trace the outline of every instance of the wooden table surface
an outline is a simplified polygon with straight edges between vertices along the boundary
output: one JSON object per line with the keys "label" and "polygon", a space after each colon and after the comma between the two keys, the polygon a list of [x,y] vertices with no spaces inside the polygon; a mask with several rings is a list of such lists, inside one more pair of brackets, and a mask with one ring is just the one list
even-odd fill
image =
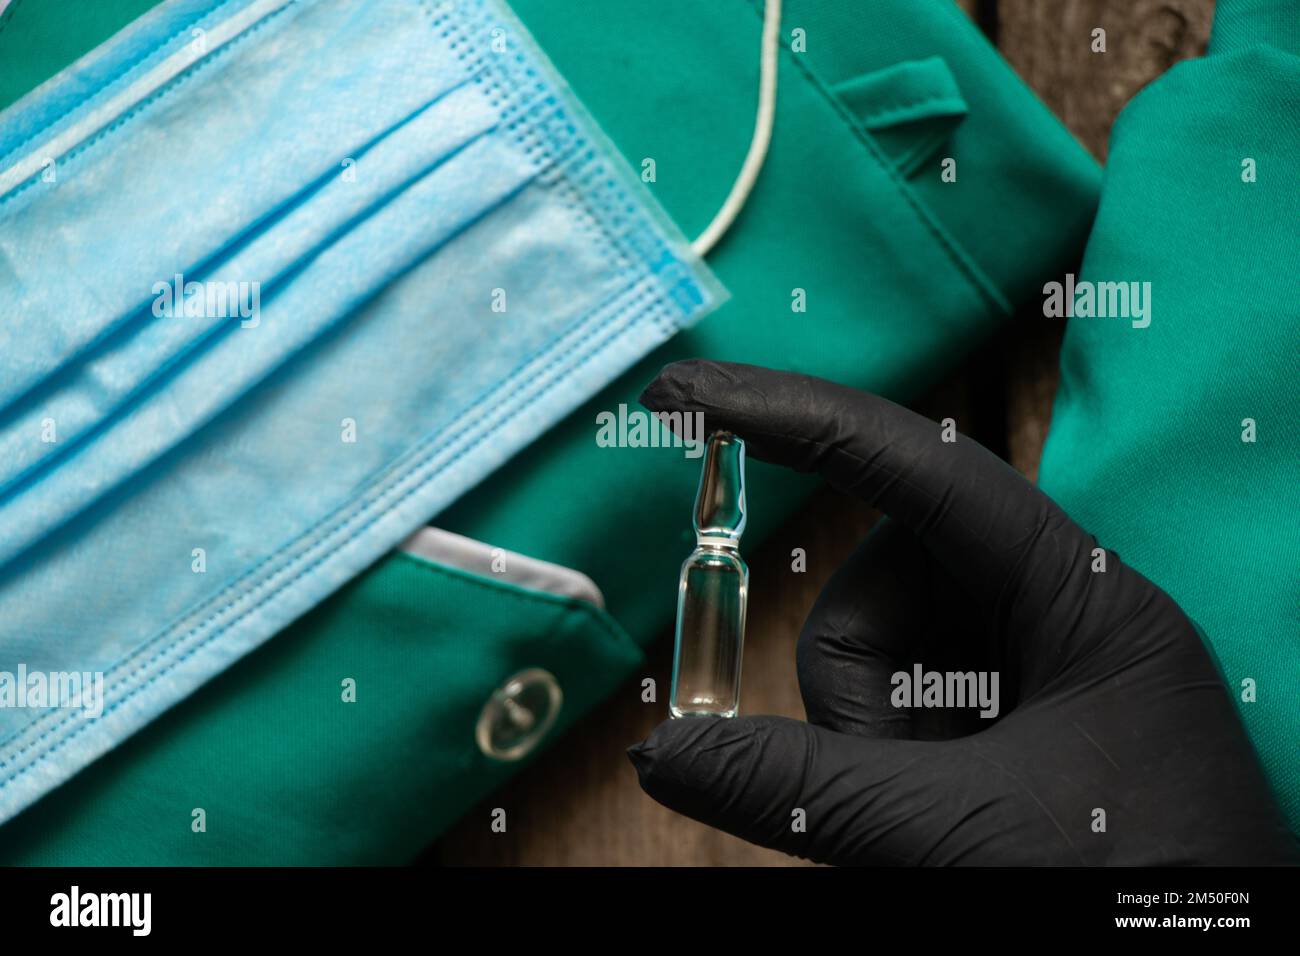
{"label": "wooden table surface", "polygon": [[[638,679],[613,696],[537,762],[468,815],[425,855],[425,862],[452,865],[797,865],[803,862],[745,842],[671,813],[644,795],[623,752],[630,743],[643,739],[664,716],[664,706],[641,703]],[[1099,161],[1105,159],[1109,130],[1116,115],[1138,90],[1178,61],[1204,53],[1212,22],[1213,0],[963,0],[961,5],[1025,80]],[[826,579],[869,530],[877,516],[864,506],[826,489],[749,558],[754,578],[773,583],[752,593],[745,647],[744,694],[746,712],[804,717],[794,669],[794,646],[800,627]],[[1062,327],[1025,313],[968,360],[963,369],[914,406],[932,418],[954,417],[963,430],[1035,479],[1058,379],[1057,364]],[[647,672],[662,689],[670,684],[671,634],[652,649]],[[804,547],[808,556],[807,574],[780,573],[793,547]],[[508,807],[509,832],[497,835],[489,828],[491,807]],[[1098,26],[1107,30],[1107,53],[1091,53],[1091,31]]]}

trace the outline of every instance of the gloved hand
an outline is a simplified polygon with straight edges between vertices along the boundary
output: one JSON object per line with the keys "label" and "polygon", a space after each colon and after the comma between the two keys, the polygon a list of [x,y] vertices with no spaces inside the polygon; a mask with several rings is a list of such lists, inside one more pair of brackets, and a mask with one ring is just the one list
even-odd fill
{"label": "gloved hand", "polygon": [[[1020,474],[964,435],[944,443],[939,425],[873,395],[821,380],[744,365],[691,361],[668,365],[640,397],[652,411],[703,412],[706,428],[735,431],[754,458],[820,474],[834,487],[858,496],[888,515],[826,586],[799,636],[797,670],[808,723],[777,717],[687,718],[667,721],[629,752],[645,792],[670,808],[752,842],[818,861],[842,864],[1245,864],[1294,862],[1297,854],[1214,663],[1189,619],[1167,593],[1107,551],[1104,571],[1094,570],[1098,542]],[[973,709],[940,711],[894,707],[891,676],[921,663],[925,671],[998,671],[1001,714],[986,720]]]}

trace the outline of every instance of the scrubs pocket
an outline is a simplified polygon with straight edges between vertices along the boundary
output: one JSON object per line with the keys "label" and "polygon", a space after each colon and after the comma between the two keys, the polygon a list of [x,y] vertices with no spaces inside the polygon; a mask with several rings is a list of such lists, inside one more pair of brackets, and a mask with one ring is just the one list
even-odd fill
{"label": "scrubs pocket", "polygon": [[[358,814],[364,819],[337,818],[329,827],[356,847],[342,857],[357,862],[405,861],[533,758],[636,671],[644,655],[617,622],[596,604],[500,580],[504,575],[476,573],[397,551],[314,616],[322,632],[312,637],[338,646],[339,681],[355,679],[356,702],[326,708],[328,726],[317,725],[303,758],[331,751],[344,773],[335,776],[339,792],[328,805],[312,806],[312,812]],[[377,813],[386,839],[375,842]]]}

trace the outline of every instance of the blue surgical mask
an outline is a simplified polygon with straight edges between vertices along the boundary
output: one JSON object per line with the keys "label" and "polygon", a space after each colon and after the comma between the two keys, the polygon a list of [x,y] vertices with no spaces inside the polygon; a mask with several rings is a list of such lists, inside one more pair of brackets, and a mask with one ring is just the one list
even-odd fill
{"label": "blue surgical mask", "polygon": [[499,0],[170,0],[0,116],[0,672],[103,674],[102,713],[0,702],[0,821],[12,816],[337,589],[647,352],[715,306],[722,293]]}

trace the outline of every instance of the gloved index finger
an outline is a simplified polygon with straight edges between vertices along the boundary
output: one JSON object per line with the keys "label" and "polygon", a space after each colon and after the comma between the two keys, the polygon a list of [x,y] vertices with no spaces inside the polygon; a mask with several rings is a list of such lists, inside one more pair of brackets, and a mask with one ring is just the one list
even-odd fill
{"label": "gloved index finger", "polygon": [[1065,576],[1086,565],[1094,542],[1063,511],[1015,470],[974,441],[876,395],[808,376],[739,364],[694,360],[669,364],[643,392],[640,401],[653,411],[702,412],[706,430],[726,429],[742,436],[754,458],[821,475],[833,486],[853,494],[909,527],[964,586],[995,601],[1017,595],[1003,591],[1014,576],[1018,595],[1031,588],[1046,602]]}

